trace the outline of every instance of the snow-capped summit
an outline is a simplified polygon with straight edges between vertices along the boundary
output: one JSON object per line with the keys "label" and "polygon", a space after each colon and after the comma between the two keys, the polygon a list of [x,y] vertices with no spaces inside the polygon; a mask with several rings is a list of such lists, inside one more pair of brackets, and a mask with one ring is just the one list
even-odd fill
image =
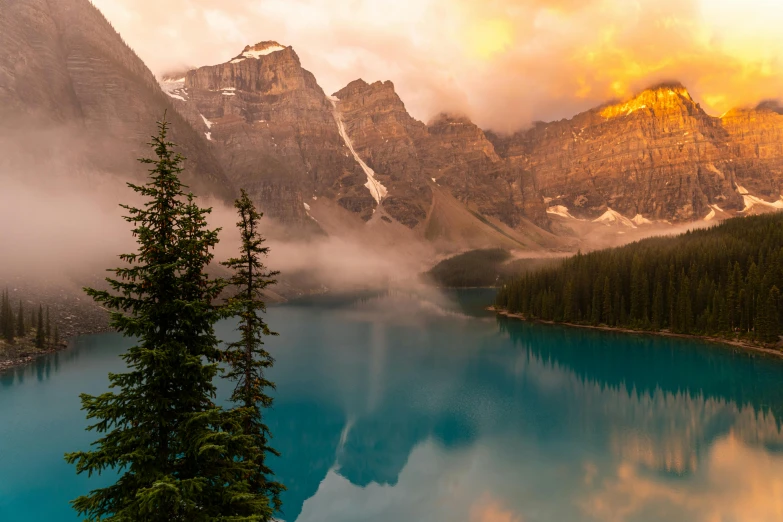
{"label": "snow-capped summit", "polygon": [[287,47],[280,44],[274,41],[264,41],[251,46],[249,45],[245,47],[242,53],[233,59],[230,63],[238,63],[243,61],[246,59],[258,59],[262,56],[268,55],[272,53],[285,50]]}

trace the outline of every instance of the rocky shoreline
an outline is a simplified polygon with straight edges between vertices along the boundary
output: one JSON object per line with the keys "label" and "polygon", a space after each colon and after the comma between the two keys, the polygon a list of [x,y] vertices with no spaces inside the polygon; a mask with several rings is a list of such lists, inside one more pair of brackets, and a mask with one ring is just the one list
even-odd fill
{"label": "rocky shoreline", "polygon": [[30,284],[18,279],[0,280],[0,287],[8,289],[11,301],[14,305],[21,300],[26,311],[37,310],[40,305],[44,311],[48,309],[51,319],[51,334],[57,328],[60,340],[56,346],[52,344],[43,348],[36,348],[32,332],[23,338],[17,338],[12,345],[0,339],[0,374],[9,370],[30,364],[40,357],[66,349],[73,338],[82,335],[111,331],[108,314],[106,310],[97,305],[82,292],[81,285],[61,280],[52,282],[46,281],[36,284]]}
{"label": "rocky shoreline", "polygon": [[6,355],[6,358],[0,358],[0,375],[5,372],[12,369],[30,364],[40,357],[60,351],[67,348],[69,344],[66,340],[57,345],[41,349],[35,348],[31,350],[27,348],[28,351],[20,351],[12,355],[4,354],[0,350],[0,356]]}
{"label": "rocky shoreline", "polygon": [[71,341],[77,336],[112,331],[107,324],[83,324],[67,329],[67,336],[56,345],[50,345],[43,348],[36,348],[32,338],[27,338],[10,346],[4,342],[0,342],[0,375],[7,371],[28,365],[34,362],[39,358],[45,356],[67,349],[71,345]]}
{"label": "rocky shoreline", "polygon": [[656,331],[636,330],[624,328],[619,328],[602,325],[597,326],[560,322],[531,319],[525,317],[521,314],[514,314],[502,309],[491,306],[485,309],[507,317],[527,322],[556,325],[578,328],[607,331],[625,333],[639,335],[650,335],[697,340],[736,348],[775,357],[783,358],[783,350],[772,348],[767,345],[763,345],[741,340],[734,340],[717,337],[681,334],[665,331]]}

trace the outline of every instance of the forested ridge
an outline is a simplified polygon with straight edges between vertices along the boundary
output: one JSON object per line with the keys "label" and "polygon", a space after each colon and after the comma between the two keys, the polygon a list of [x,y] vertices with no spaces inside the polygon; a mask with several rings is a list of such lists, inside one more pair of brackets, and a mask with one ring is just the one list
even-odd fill
{"label": "forested ridge", "polygon": [[532,319],[657,331],[664,330],[685,334],[736,337],[767,343],[778,342],[783,323],[783,307],[780,290],[783,286],[783,213],[730,219],[708,229],[690,231],[675,237],[658,237],[642,240],[622,247],[576,255],[555,267],[526,274],[501,287],[496,298],[496,307]]}

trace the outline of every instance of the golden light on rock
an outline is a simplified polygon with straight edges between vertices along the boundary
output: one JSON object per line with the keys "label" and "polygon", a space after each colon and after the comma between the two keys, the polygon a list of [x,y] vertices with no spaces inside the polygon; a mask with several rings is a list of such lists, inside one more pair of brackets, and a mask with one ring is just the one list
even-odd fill
{"label": "golden light on rock", "polygon": [[626,116],[631,114],[636,111],[653,107],[666,107],[678,103],[680,97],[691,100],[690,94],[684,87],[673,85],[659,87],[653,90],[647,90],[631,99],[624,102],[607,106],[601,112],[601,116],[608,119],[620,116]]}

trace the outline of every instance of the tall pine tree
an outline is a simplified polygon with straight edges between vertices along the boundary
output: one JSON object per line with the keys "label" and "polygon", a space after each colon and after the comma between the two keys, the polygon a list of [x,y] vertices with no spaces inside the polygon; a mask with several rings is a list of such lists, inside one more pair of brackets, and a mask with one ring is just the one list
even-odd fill
{"label": "tall pine tree", "polygon": [[86,288],[88,295],[111,311],[111,325],[123,334],[138,340],[123,356],[128,372],[109,375],[111,391],[98,396],[82,395],[82,406],[94,423],[88,428],[101,434],[90,451],[67,454],[65,460],[76,465],[77,473],[99,474],[108,469],[120,471],[116,483],[73,500],[74,509],[89,520],[202,521],[260,521],[271,511],[265,498],[252,492],[248,479],[253,473],[253,463],[243,460],[249,440],[242,433],[243,416],[216,407],[213,379],[218,371],[219,348],[213,325],[224,313],[212,303],[226,285],[222,280],[210,279],[205,272],[217,240],[217,231],[206,229],[205,216],[210,211],[197,207],[179,180],[183,158],[172,150],[173,144],[167,141],[167,123],[163,121],[151,144],[156,158],[141,160],[152,167],[146,185],[128,185],[147,201],[141,209],[124,205],[138,244],[137,252],[119,256],[128,266],[111,270],[116,276],[108,279],[112,292]]}
{"label": "tall pine tree", "polygon": [[[257,211],[246,192],[242,189],[241,196],[234,204],[240,219],[237,223],[241,241],[239,256],[222,263],[235,272],[230,282],[237,294],[228,301],[228,308],[239,320],[240,339],[228,345],[224,355],[229,367],[226,377],[237,382],[230,401],[238,405],[244,415],[243,433],[253,441],[243,458],[253,463],[253,473],[250,478],[251,492],[265,496],[278,512],[281,506],[280,495],[284,488],[281,484],[271,479],[272,473],[265,461],[267,454],[280,455],[269,444],[270,433],[263,417],[263,409],[272,406],[272,398],[266,391],[276,387],[267,377],[266,372],[275,362],[264,346],[264,336],[278,335],[271,331],[261,315],[266,312],[263,291],[275,282],[274,277],[279,273],[268,270],[261,258],[267,255],[269,249],[263,245],[265,241],[257,228],[262,215]],[[271,512],[266,520],[271,520]]]}
{"label": "tall pine tree", "polygon": [[17,321],[16,332],[19,337],[23,337],[26,335],[26,331],[24,317],[24,312],[22,300],[20,298],[17,317]]}
{"label": "tall pine tree", "polygon": [[39,305],[37,321],[35,343],[36,348],[43,348],[45,345],[45,335],[43,315],[43,310],[41,305]]}
{"label": "tall pine tree", "polygon": [[0,308],[0,322],[2,326],[2,335],[5,340],[10,343],[14,343],[15,333],[15,323],[8,290],[6,289],[2,297],[2,305]]}
{"label": "tall pine tree", "polygon": [[46,308],[45,327],[45,336],[46,342],[48,345],[51,341],[51,330],[50,313],[48,304]]}

